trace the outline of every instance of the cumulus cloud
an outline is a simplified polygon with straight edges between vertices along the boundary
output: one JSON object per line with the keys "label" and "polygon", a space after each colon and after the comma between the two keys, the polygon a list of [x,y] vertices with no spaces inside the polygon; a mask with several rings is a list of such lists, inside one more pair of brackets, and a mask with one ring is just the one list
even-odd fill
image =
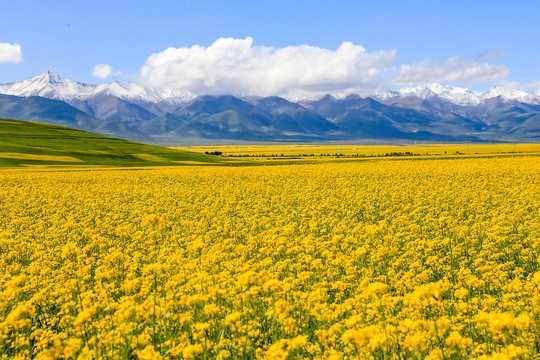
{"label": "cumulus cloud", "polygon": [[[415,64],[408,64],[398,60],[396,50],[367,51],[364,47],[345,41],[336,50],[307,45],[278,48],[254,45],[251,36],[244,39],[220,38],[208,47],[197,45],[179,48],[172,47],[149,56],[140,71],[132,80],[147,87],[184,91],[196,95],[208,94],[213,95],[225,94],[270,96],[277,95],[292,99],[311,97],[325,94],[342,95],[353,93],[369,95],[379,90],[404,86],[413,86],[426,83],[443,83],[473,84],[505,80],[509,74],[508,66],[492,64],[485,61],[490,58],[504,56],[505,52],[493,51],[481,53],[472,58],[456,56],[440,60],[425,59]],[[102,70],[105,75],[113,70],[109,67]]]}
{"label": "cumulus cloud", "polygon": [[0,63],[20,63],[22,60],[22,54],[21,47],[19,44],[1,43],[0,41]]}
{"label": "cumulus cloud", "polygon": [[425,59],[415,64],[403,64],[394,71],[394,77],[391,83],[395,86],[402,86],[400,85],[412,86],[424,83],[451,83],[453,82],[469,84],[483,83],[505,79],[509,74],[509,70],[507,66],[486,63],[479,60],[471,60],[460,56],[456,56],[440,61],[433,61],[429,59]]}
{"label": "cumulus cloud", "polygon": [[108,64],[98,64],[94,67],[92,75],[100,79],[105,79],[113,75],[118,75],[122,73],[118,72],[114,72],[112,67]]}
{"label": "cumulus cloud", "polygon": [[364,47],[345,41],[336,51],[308,45],[292,46],[277,49],[265,46],[254,46],[252,38],[248,37],[244,39],[220,38],[208,47],[196,45],[182,48],[169,48],[161,52],[153,54],[147,59],[139,74],[135,77],[135,81],[149,87],[188,91],[194,95],[211,94],[259,95],[263,96],[276,95],[295,98],[331,93],[340,94],[355,92],[364,93],[371,91],[380,84],[382,74],[392,65],[396,58],[396,50],[382,50],[368,53]]}

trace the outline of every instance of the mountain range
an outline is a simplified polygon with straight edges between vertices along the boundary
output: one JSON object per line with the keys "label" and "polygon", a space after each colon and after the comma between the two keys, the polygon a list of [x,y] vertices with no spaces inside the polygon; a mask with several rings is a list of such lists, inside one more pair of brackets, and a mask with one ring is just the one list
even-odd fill
{"label": "mountain range", "polygon": [[28,80],[0,85],[0,118],[7,118],[56,124],[131,140],[155,143],[173,143],[188,139],[266,141],[372,140],[467,141],[540,141],[540,94],[497,87],[482,92],[456,87],[433,84],[376,93],[368,97],[355,95],[339,98],[329,95],[316,99],[292,101],[279,97],[238,97],[230,95],[216,96],[192,96],[188,92],[148,89],[137,84],[114,82],[102,85],[92,85],[75,82],[49,71]]}

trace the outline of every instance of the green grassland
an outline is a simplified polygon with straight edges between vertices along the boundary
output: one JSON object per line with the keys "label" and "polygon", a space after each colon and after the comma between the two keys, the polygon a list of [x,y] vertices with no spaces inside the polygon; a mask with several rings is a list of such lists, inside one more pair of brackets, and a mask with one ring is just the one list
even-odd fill
{"label": "green grassland", "polygon": [[218,165],[222,163],[219,157],[206,155],[188,151],[165,148],[104,136],[60,126],[34,122],[0,119],[0,167],[34,166],[51,165],[59,166],[68,165],[123,166],[129,167],[134,166],[209,165]]}

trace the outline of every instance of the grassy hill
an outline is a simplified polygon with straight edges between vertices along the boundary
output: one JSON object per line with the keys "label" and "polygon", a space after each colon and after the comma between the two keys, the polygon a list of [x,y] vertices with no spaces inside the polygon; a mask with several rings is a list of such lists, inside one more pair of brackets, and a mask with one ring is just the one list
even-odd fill
{"label": "grassy hill", "polygon": [[0,167],[24,166],[33,165],[97,165],[120,166],[150,166],[219,164],[221,159],[218,157],[205,155],[193,152],[169,149],[109,137],[56,125],[14,120],[0,119]]}

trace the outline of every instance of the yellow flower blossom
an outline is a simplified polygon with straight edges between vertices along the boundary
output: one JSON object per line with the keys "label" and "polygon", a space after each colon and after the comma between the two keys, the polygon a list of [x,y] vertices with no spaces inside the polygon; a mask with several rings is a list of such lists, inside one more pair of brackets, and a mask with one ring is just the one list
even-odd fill
{"label": "yellow flower blossom", "polygon": [[0,171],[0,295],[0,357],[34,359],[161,358],[346,359],[537,358],[537,332],[540,327],[540,274],[537,270],[540,247],[540,158],[520,155],[513,157],[495,156],[471,158],[325,162],[298,165],[149,168],[136,171],[113,169],[78,171],[21,169]]}

